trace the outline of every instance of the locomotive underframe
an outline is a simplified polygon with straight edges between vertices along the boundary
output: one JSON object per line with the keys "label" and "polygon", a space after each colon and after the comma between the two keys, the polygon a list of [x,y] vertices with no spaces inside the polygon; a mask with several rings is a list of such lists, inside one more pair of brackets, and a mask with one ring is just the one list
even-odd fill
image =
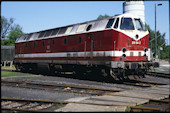
{"label": "locomotive underframe", "polygon": [[30,71],[37,72],[41,73],[41,72],[45,73],[49,73],[58,74],[62,72],[69,72],[71,71],[75,73],[80,75],[89,72],[100,73],[105,77],[113,77],[111,78],[119,77],[117,78],[122,77],[130,75],[144,75],[150,67],[159,67],[159,64],[155,62],[139,61],[138,62],[130,61],[125,61],[127,62],[121,61],[109,61],[105,62],[93,61],[44,61],[43,59],[42,63],[40,60],[35,63],[35,61],[25,62],[27,61],[21,60],[19,61],[15,61],[14,64],[16,68],[17,69],[28,72]]}

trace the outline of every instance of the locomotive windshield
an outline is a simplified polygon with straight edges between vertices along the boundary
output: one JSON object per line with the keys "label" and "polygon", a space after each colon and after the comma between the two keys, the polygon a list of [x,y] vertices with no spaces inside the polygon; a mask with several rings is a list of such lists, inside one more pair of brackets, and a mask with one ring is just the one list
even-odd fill
{"label": "locomotive windshield", "polygon": [[140,19],[135,19],[136,29],[138,30],[142,30],[146,31],[145,25],[144,25]]}
{"label": "locomotive windshield", "polygon": [[134,25],[132,19],[133,18],[122,18],[121,21],[120,29],[125,30],[134,30]]}

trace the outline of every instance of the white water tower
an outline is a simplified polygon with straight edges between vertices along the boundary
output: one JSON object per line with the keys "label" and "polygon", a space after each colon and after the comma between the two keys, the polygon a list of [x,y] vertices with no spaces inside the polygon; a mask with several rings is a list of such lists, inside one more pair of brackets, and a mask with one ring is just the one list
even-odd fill
{"label": "white water tower", "polygon": [[129,13],[139,16],[144,23],[145,23],[145,14],[144,1],[125,1],[123,4],[123,13]]}

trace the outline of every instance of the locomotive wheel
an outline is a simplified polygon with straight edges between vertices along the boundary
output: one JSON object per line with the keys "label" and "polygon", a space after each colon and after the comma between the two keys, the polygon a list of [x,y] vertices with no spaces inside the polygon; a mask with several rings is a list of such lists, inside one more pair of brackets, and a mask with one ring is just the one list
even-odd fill
{"label": "locomotive wheel", "polygon": [[138,71],[137,69],[137,74],[138,78],[141,78],[142,74],[142,70],[140,68]]}
{"label": "locomotive wheel", "polygon": [[129,80],[129,77],[127,73],[126,74],[126,70],[118,68],[119,69],[117,69],[112,70],[111,68],[110,73],[110,75],[113,77],[118,79],[119,80],[123,80],[121,81],[125,80]]}
{"label": "locomotive wheel", "polygon": [[121,75],[122,75],[122,79],[125,80],[130,80],[128,74],[127,75],[126,70],[122,70]]}
{"label": "locomotive wheel", "polygon": [[133,77],[134,75],[134,79],[143,78],[145,77],[145,74],[146,70],[144,69],[137,69],[134,71],[137,73],[134,73]]}
{"label": "locomotive wheel", "polygon": [[74,77],[77,78],[82,77],[83,79],[87,79],[87,74],[86,76],[87,72],[86,74],[87,70],[85,67],[77,66],[75,66],[73,69]]}
{"label": "locomotive wheel", "polygon": [[77,75],[80,76],[84,75],[86,71],[82,69],[77,69],[73,72]]}
{"label": "locomotive wheel", "polygon": [[103,77],[107,77],[108,75],[105,69],[101,69],[101,73]]}
{"label": "locomotive wheel", "polygon": [[54,75],[55,73],[55,68],[52,66],[50,66],[49,69],[49,74]]}
{"label": "locomotive wheel", "polygon": [[111,68],[110,71],[110,76],[116,80],[120,80],[120,79],[117,75],[119,74],[115,73]]}
{"label": "locomotive wheel", "polygon": [[22,65],[21,67],[21,71],[24,72],[28,72],[28,69],[26,65]]}
{"label": "locomotive wheel", "polygon": [[118,74],[116,75],[120,78],[119,79],[123,81],[124,80],[125,80],[124,76],[125,78],[125,71],[122,69],[118,69]]}
{"label": "locomotive wheel", "polygon": [[131,70],[132,79],[134,80],[137,79],[137,76],[135,72],[137,71],[135,70]]}
{"label": "locomotive wheel", "polygon": [[111,79],[111,78],[115,80],[122,80],[122,78],[117,70],[116,71],[112,69],[108,68],[106,69],[105,70],[108,78]]}
{"label": "locomotive wheel", "polygon": [[20,71],[20,69],[18,65],[15,65],[16,71]]}

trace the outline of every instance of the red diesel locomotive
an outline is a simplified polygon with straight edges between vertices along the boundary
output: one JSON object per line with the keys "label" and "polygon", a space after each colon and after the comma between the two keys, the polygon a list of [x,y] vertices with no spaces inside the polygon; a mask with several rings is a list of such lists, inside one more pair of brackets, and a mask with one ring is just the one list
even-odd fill
{"label": "red diesel locomotive", "polygon": [[157,67],[159,65],[148,60],[150,53],[148,50],[149,33],[140,19],[141,18],[128,14],[123,14],[121,15],[117,15],[103,19],[99,20],[95,20],[71,25],[42,31],[25,34],[21,36],[16,40],[15,47],[15,56],[14,63],[17,70],[26,71],[47,71],[51,72],[58,73],[69,71],[73,71],[77,73],[82,74],[88,71],[101,72],[104,76],[108,76],[122,78],[132,74],[139,74],[144,75],[147,70],[151,66]]}

